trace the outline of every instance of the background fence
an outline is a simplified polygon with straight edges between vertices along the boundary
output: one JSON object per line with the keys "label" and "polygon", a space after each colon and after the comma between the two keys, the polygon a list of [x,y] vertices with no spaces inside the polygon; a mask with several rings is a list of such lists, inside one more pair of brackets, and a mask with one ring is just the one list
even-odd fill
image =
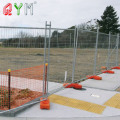
{"label": "background fence", "polygon": [[50,42],[50,67],[49,82],[53,82],[58,84],[53,84],[49,90],[50,91],[62,86],[64,82],[71,82],[78,81],[84,78],[88,75],[93,75],[100,74],[101,72],[101,67],[104,66],[108,68],[106,69],[111,69],[111,67],[116,66],[118,66],[118,64],[120,60],[118,56],[119,50],[119,35],[114,35],[110,34],[100,33],[98,28],[97,32],[84,30],[80,30],[78,27],[71,29],[51,29]]}
{"label": "background fence", "polygon": [[107,69],[111,69],[111,67],[119,65],[118,64],[119,59],[118,54],[119,50],[117,46],[119,46],[119,36],[110,34],[100,33],[98,28],[97,32],[84,30],[81,30],[77,28],[76,27],[76,31],[74,27],[74,29],[52,29],[51,33],[50,50],[50,68],[49,81],[51,82],[62,83],[57,86],[55,83],[56,89],[59,85],[60,87],[65,82],[71,82],[79,80],[87,76],[88,75],[93,75],[97,74],[101,72],[101,67],[106,65]]}

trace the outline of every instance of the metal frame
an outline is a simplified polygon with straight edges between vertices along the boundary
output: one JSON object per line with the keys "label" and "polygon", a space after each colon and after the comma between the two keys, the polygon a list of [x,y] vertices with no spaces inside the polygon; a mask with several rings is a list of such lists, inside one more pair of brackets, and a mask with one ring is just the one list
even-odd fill
{"label": "metal frame", "polygon": [[49,38],[48,42],[49,40],[48,49],[48,67],[47,80],[47,94],[48,92],[48,87],[49,75],[50,62],[50,47],[51,35],[51,21],[49,25],[48,24],[49,28]]}
{"label": "metal frame", "polygon": [[[76,43],[77,39],[76,37],[78,33],[77,30],[78,31],[77,27],[75,25],[74,36],[74,47],[73,60],[73,66],[72,70],[73,68],[72,73],[72,82],[74,82],[75,69],[76,56],[77,48],[76,44],[77,42]],[[75,33],[77,32],[77,34]]]}
{"label": "metal frame", "polygon": [[109,41],[108,50],[107,63],[106,62],[107,69],[109,69],[109,65],[110,53],[110,49],[111,37],[111,32],[109,32]]}
{"label": "metal frame", "polygon": [[44,94],[45,91],[45,70],[46,58],[46,46],[47,34],[47,22],[46,20],[45,27],[45,35],[44,48],[44,68],[43,81],[43,96],[45,93]]}
{"label": "metal frame", "polygon": [[[45,35],[44,48],[44,70],[43,83],[43,95],[47,94],[48,92],[48,87],[49,75],[49,71],[50,57],[50,43],[51,37],[50,39],[51,35],[51,21],[49,25],[46,20],[45,27]],[[47,78],[47,85],[46,89],[47,89],[45,94],[45,75],[46,77],[45,70],[46,72],[45,68],[46,70],[45,64],[48,63],[48,67]],[[49,30],[49,36],[48,43],[49,41],[48,46],[48,60],[46,60],[47,55],[46,55],[47,41],[47,30]],[[48,27],[49,27],[49,28],[48,29]]]}
{"label": "metal frame", "polygon": [[119,34],[117,34],[116,45],[116,66],[118,66],[118,62],[119,54]]}
{"label": "metal frame", "polygon": [[99,34],[99,27],[97,27],[97,31],[96,42],[95,54],[94,63],[94,69],[93,74],[96,75],[96,71],[97,59],[98,48],[98,44]]}

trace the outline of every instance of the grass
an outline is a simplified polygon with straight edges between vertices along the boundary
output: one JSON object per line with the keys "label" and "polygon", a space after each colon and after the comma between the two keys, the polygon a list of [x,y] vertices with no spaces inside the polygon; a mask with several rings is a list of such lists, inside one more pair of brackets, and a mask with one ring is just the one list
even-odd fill
{"label": "grass", "polygon": [[[0,63],[1,63],[0,67],[0,71],[7,71],[9,68],[13,70],[31,67],[36,66],[43,64],[44,60],[44,49],[42,48],[0,48]],[[67,77],[67,81],[71,81],[72,77],[72,73],[73,61],[74,57],[73,56],[73,48],[51,48],[50,53],[50,78],[49,80],[53,82],[64,82],[65,71],[67,71],[68,72]],[[77,54],[75,72],[75,80],[78,80],[84,77],[86,77],[86,75],[90,75],[93,74],[94,65],[94,61],[95,49],[91,48],[87,49],[77,49]],[[106,66],[108,51],[107,49],[98,49],[97,60],[97,71],[100,71],[101,66]],[[115,51],[114,51],[109,61],[110,62],[110,66],[115,66]],[[46,56],[46,62],[47,60],[48,56],[47,58]],[[112,51],[112,50],[113,49],[109,50]],[[46,51],[48,51],[47,49]]]}

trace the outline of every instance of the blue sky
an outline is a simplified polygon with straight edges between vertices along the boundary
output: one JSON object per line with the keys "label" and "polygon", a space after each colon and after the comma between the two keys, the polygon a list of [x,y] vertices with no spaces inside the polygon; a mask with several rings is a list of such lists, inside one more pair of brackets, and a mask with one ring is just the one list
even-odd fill
{"label": "blue sky", "polygon": [[[117,12],[118,17],[120,17],[120,0],[18,0],[2,0],[0,7],[0,26],[21,26],[40,27],[44,27],[45,20],[46,21],[51,21],[52,23],[52,27],[63,28],[67,28],[71,26],[86,22],[92,19],[100,19],[100,17],[103,13],[106,7],[107,6],[112,5],[115,9]],[[26,3],[34,3],[32,2],[36,2],[38,3],[34,4],[33,12],[34,12],[33,16],[30,15],[26,16],[24,14],[24,5],[21,9],[21,13],[18,17],[17,14],[16,14],[17,12],[13,5],[13,7],[12,16],[7,16],[3,15],[3,7],[8,3],[12,3],[14,6],[14,3],[18,3],[17,4],[23,3],[23,5]]]}

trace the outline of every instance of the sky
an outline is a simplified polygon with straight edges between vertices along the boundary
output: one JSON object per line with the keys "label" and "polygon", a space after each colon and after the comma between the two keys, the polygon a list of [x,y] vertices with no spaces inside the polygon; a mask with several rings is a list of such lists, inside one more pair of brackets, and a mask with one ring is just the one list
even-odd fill
{"label": "sky", "polygon": [[[51,21],[53,29],[54,28],[68,28],[74,25],[76,25],[90,21],[92,19],[100,19],[100,17],[103,13],[106,7],[110,5],[112,5],[115,9],[119,18],[120,18],[120,0],[18,0],[2,0],[1,4],[0,5],[0,26],[13,26],[36,27],[44,27],[45,25],[45,21]],[[27,17],[24,13],[24,7],[25,3],[34,3],[33,6],[33,15],[28,14]],[[12,15],[10,16],[5,16],[3,13],[3,7],[8,3],[12,3]],[[18,17],[16,8],[14,7],[14,3],[17,3],[18,6],[21,3],[23,3],[23,6],[20,11],[20,15]]]}

